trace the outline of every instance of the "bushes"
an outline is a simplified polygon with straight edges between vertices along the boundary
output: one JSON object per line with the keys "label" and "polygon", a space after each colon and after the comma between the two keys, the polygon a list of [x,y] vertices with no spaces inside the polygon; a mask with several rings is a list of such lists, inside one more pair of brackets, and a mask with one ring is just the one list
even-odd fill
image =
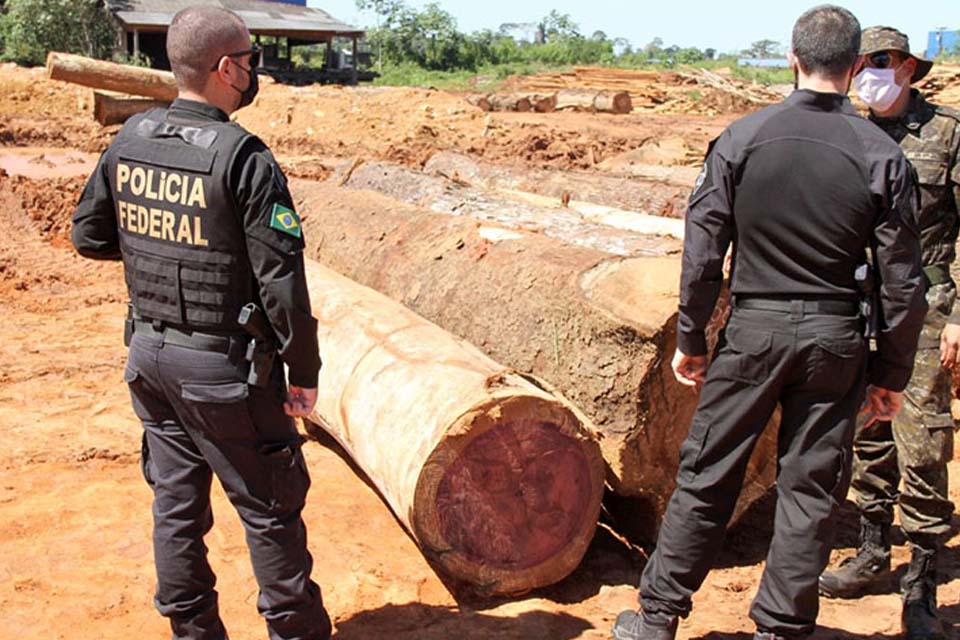
{"label": "bushes", "polygon": [[3,36],[4,58],[26,64],[43,64],[48,51],[54,50],[101,58],[108,57],[112,51],[115,33],[109,13],[99,0],[7,0],[6,12],[0,19],[0,32]]}

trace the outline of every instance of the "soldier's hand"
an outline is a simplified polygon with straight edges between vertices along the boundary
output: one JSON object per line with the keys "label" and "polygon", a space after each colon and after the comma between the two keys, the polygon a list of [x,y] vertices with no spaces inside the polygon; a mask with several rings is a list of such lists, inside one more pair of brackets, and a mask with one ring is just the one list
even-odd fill
{"label": "soldier's hand", "polygon": [[318,388],[305,388],[289,385],[286,397],[286,401],[284,404],[284,410],[286,414],[292,417],[305,417],[311,413],[316,403],[318,395]]}
{"label": "soldier's hand", "polygon": [[903,392],[895,392],[878,386],[869,386],[867,392],[867,399],[861,412],[868,416],[863,426],[865,428],[879,421],[891,421],[899,413],[903,406]]}
{"label": "soldier's hand", "polygon": [[691,356],[683,353],[677,348],[672,361],[672,368],[676,378],[680,383],[686,386],[695,387],[703,383],[705,377],[707,366],[707,359],[705,355],[695,356]]}
{"label": "soldier's hand", "polygon": [[941,333],[940,346],[940,358],[941,366],[948,369],[954,369],[960,361],[960,325],[954,324],[947,324]]}

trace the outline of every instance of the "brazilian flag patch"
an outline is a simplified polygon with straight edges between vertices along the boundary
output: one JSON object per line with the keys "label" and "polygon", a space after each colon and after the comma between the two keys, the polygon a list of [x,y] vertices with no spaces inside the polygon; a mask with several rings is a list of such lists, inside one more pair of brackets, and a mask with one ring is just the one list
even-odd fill
{"label": "brazilian flag patch", "polygon": [[276,202],[273,206],[269,227],[298,238],[301,237],[301,229],[300,220],[295,211]]}

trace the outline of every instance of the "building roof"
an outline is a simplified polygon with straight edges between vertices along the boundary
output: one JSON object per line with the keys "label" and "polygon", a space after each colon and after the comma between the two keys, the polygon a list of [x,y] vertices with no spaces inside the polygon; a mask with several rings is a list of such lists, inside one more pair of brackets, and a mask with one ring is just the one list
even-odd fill
{"label": "building roof", "polygon": [[323,10],[279,2],[271,2],[263,0],[107,0],[107,5],[116,17],[125,27],[149,30],[166,30],[176,12],[187,7],[199,5],[219,6],[234,12],[243,19],[251,33],[255,35],[281,36],[309,40],[331,35],[342,36],[363,36],[363,30],[339,21]]}

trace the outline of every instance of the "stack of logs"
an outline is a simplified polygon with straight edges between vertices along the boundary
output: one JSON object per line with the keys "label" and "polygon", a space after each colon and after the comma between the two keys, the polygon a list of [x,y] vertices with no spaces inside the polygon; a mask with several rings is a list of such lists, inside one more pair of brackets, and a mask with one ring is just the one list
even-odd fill
{"label": "stack of logs", "polygon": [[516,84],[521,95],[525,92],[539,94],[571,90],[607,93],[620,93],[628,95],[633,108],[639,110],[689,110],[679,103],[698,101],[689,95],[694,91],[702,93],[715,92],[734,97],[742,104],[761,106],[776,102],[783,96],[758,85],[753,85],[702,69],[686,68],[676,72],[667,72],[596,67],[574,67],[573,71],[561,73],[544,73],[517,79]]}
{"label": "stack of logs", "polygon": [[565,110],[622,114],[630,113],[633,109],[633,103],[630,94],[626,92],[614,92],[568,89],[550,93],[525,92],[467,96],[467,101],[485,111],[507,111],[548,113],[558,110]]}
{"label": "stack of logs", "polygon": [[956,108],[960,108],[960,65],[954,65],[936,64],[930,73],[918,86],[920,90],[931,102]]}

